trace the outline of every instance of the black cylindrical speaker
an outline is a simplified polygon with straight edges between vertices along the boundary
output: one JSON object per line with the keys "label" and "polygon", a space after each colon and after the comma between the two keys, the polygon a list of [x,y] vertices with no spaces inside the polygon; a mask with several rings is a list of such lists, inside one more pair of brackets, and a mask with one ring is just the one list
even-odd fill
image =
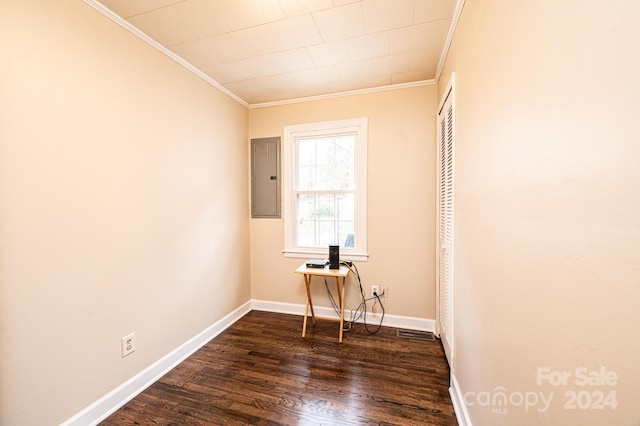
{"label": "black cylindrical speaker", "polygon": [[339,251],[339,246],[337,245],[330,245],[329,248],[329,269],[339,269],[340,258]]}

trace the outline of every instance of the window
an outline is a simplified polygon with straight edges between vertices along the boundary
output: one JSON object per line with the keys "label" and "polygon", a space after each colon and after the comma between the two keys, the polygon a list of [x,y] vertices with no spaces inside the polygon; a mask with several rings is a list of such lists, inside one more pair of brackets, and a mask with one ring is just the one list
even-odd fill
{"label": "window", "polygon": [[366,260],[366,176],[367,118],[286,126],[284,130],[285,135],[284,184],[285,255],[291,257],[327,257],[329,244],[340,245],[341,256],[356,260]]}

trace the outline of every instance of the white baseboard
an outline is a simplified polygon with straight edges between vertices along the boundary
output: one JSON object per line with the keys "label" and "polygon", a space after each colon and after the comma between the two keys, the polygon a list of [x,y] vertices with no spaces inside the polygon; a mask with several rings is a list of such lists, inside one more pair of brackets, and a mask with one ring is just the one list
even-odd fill
{"label": "white baseboard", "polygon": [[452,401],[457,419],[460,426],[472,426],[468,411],[467,411],[463,395],[460,388],[455,376],[452,371],[451,376],[451,385],[449,391]]}
{"label": "white baseboard", "polygon": [[61,426],[77,426],[96,425],[110,415],[191,355],[251,310],[251,301],[242,305],[183,344],[136,375],[72,417],[63,422]]}
{"label": "white baseboard", "polygon": [[[61,424],[61,426],[77,426],[96,425],[136,396],[211,340],[246,314],[252,310],[256,310],[298,315],[304,315],[305,305],[256,300],[252,300],[242,305],[183,344],[110,392]],[[435,320],[393,315],[385,315],[383,325],[392,327],[433,332],[435,331]],[[315,306],[315,313],[320,316],[332,317],[337,316],[332,308]],[[376,325],[379,321],[380,315],[367,314],[368,323]]]}
{"label": "white baseboard", "polygon": [[[383,321],[384,326],[422,331],[435,332],[435,320],[429,319],[402,316],[385,314]],[[266,301],[253,299],[251,302],[252,309],[256,310],[281,313],[299,315],[304,316],[305,305],[300,304],[296,304]],[[314,311],[318,316],[325,317],[338,317],[333,308],[316,306],[314,304]],[[375,314],[367,313],[367,324],[378,324],[380,320],[380,314]],[[345,312],[346,319],[349,319],[349,312]],[[361,319],[356,322],[364,322]]]}

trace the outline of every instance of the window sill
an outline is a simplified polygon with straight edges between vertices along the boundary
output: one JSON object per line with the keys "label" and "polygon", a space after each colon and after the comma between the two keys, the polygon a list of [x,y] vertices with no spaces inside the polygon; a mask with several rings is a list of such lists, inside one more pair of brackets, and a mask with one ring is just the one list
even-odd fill
{"label": "window sill", "polygon": [[[318,259],[323,259],[328,257],[328,250],[283,250],[284,257],[293,258]],[[348,251],[340,250],[340,259],[348,259],[353,261],[366,262],[368,261],[368,253],[359,253]]]}

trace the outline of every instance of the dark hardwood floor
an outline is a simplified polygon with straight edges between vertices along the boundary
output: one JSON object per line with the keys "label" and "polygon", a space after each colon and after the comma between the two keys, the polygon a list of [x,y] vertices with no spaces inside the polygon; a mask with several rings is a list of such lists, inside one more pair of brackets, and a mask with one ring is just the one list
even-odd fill
{"label": "dark hardwood floor", "polygon": [[353,425],[367,424],[388,425],[457,425],[448,391],[449,373],[440,341],[426,341],[396,337],[396,329],[383,327],[377,334],[369,336],[361,323],[345,334],[343,344],[337,342],[337,323],[320,321],[315,327],[309,322],[306,338],[301,338],[302,316],[252,311],[203,347],[104,421],[103,425]]}

